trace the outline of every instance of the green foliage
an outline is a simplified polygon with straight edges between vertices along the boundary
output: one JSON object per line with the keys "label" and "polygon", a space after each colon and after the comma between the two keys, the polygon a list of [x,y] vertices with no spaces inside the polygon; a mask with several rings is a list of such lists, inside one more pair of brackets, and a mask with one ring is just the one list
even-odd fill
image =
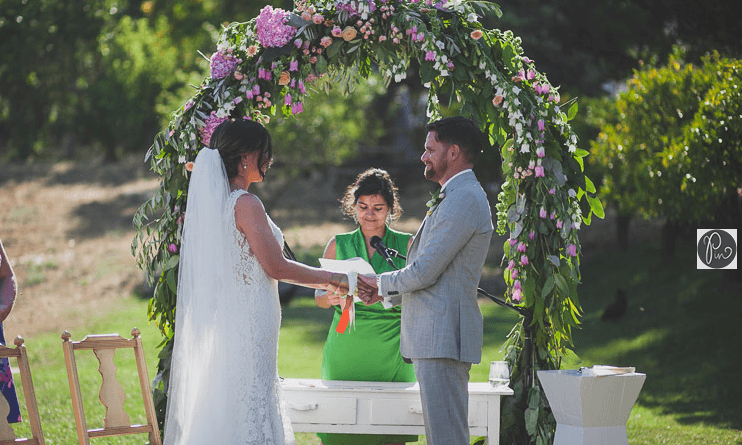
{"label": "green foliage", "polygon": [[620,214],[639,214],[645,217],[664,217],[671,221],[680,223],[697,222],[711,219],[727,195],[734,194],[742,182],[742,145],[740,141],[742,97],[738,87],[742,82],[742,63],[738,60],[722,58],[716,54],[704,57],[702,66],[683,63],[678,55],[670,57],[667,67],[651,68],[636,73],[627,85],[627,89],[613,100],[604,102],[605,109],[594,121],[603,127],[600,135],[591,145],[591,150],[604,175],[601,193],[602,198],[616,205]]}

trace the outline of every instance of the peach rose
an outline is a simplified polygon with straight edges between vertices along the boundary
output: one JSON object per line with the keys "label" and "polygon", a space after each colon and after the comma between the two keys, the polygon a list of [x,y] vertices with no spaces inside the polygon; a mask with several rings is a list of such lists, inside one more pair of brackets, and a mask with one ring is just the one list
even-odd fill
{"label": "peach rose", "polygon": [[470,35],[472,39],[476,40],[480,39],[483,35],[483,32],[480,30],[473,30]]}
{"label": "peach rose", "polygon": [[247,50],[247,52],[248,56],[252,57],[253,56],[257,53],[258,50],[256,46],[254,45],[250,45]]}
{"label": "peach rose", "polygon": [[504,99],[503,97],[498,95],[499,96],[495,96],[492,101],[493,105],[498,106],[502,103]]}
{"label": "peach rose", "polygon": [[332,38],[328,36],[325,36],[321,38],[320,45],[325,48],[326,48],[332,44]]}
{"label": "peach rose", "polygon": [[346,41],[350,41],[356,38],[357,34],[357,32],[355,28],[348,26],[342,31],[341,37]]}
{"label": "peach rose", "polygon": [[188,162],[185,164],[185,168],[188,172],[192,172],[194,168],[194,162]]}
{"label": "peach rose", "polygon": [[278,83],[280,85],[284,86],[289,84],[290,80],[290,73],[287,71],[282,71]]}

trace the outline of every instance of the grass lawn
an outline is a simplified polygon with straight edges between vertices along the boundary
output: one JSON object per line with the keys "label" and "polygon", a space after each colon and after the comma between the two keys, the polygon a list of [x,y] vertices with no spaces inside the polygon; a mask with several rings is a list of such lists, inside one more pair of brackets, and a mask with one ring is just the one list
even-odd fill
{"label": "grass lawn", "polygon": [[[647,374],[647,379],[627,425],[630,444],[742,444],[742,355],[738,350],[742,337],[736,323],[742,309],[742,285],[725,280],[723,271],[696,271],[693,246],[681,246],[672,261],[660,257],[657,246],[644,244],[626,252],[605,250],[582,261],[583,284],[579,292],[584,314],[582,328],[575,333],[576,354],[582,359],[582,367],[597,364],[632,366]],[[59,332],[52,332],[26,339],[47,444],[76,444],[73,415]],[[330,323],[331,312],[314,307],[313,298],[298,298],[283,310],[283,324],[279,349],[279,374],[285,377],[319,378],[323,343]],[[134,325],[142,330],[151,377],[153,378],[160,332],[146,321],[146,301],[128,297],[112,312],[91,317],[88,326],[70,327],[74,340],[80,340],[85,334],[118,332],[126,338]],[[472,368],[471,381],[486,381],[489,361],[501,358],[500,348],[515,319],[512,314],[490,302],[480,304],[485,320],[485,345],[483,363]],[[615,323],[600,322],[600,315],[620,286],[629,294],[629,309],[624,319]],[[87,406],[90,427],[101,426],[104,408],[92,409],[97,398],[98,365],[93,365],[81,378],[90,389]],[[144,412],[135,406],[138,399],[133,367],[126,367],[121,363],[118,376],[132,376],[131,385],[126,387],[132,421],[141,423]],[[94,439],[95,444],[144,444],[144,436]],[[298,445],[313,445],[319,442],[313,434],[301,433],[296,435]],[[28,428],[26,422],[15,427],[18,435],[28,435]]]}

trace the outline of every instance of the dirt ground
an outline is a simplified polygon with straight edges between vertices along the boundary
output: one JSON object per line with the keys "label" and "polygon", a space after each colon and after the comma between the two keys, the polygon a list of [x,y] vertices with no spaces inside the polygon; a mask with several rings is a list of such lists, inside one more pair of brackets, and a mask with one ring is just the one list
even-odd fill
{"label": "dirt ground", "polygon": [[[143,287],[143,275],[136,265],[130,246],[133,236],[132,217],[135,211],[156,189],[159,181],[140,159],[129,159],[116,164],[105,164],[98,162],[0,166],[0,237],[18,278],[20,292],[13,311],[4,324],[7,336],[29,336],[41,332],[60,332],[70,326],[83,325],[86,316],[105,312],[121,299],[127,298]],[[341,217],[336,203],[344,183],[331,174],[319,174],[314,177],[295,181],[268,211],[283,231],[287,240],[294,247],[324,245],[334,234],[353,229],[353,224]],[[392,227],[414,233],[421,222],[432,185],[422,178],[422,170],[410,169],[399,183],[404,214]],[[601,247],[614,241],[612,215],[583,231],[583,251],[599,251]],[[489,266],[480,286],[493,293],[502,292],[500,269]],[[494,237],[490,248],[489,262],[496,265],[502,254],[502,238]],[[656,228],[649,225],[631,227],[636,237],[656,236]],[[270,181],[256,190],[268,196],[272,193]]]}

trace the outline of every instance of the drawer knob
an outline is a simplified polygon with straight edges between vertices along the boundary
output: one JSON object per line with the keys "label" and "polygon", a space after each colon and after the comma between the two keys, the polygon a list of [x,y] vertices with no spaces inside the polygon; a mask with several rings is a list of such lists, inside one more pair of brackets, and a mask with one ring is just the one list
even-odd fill
{"label": "drawer knob", "polygon": [[309,403],[301,404],[294,402],[290,402],[286,405],[291,409],[299,411],[305,411],[316,410],[318,407],[318,403]]}

